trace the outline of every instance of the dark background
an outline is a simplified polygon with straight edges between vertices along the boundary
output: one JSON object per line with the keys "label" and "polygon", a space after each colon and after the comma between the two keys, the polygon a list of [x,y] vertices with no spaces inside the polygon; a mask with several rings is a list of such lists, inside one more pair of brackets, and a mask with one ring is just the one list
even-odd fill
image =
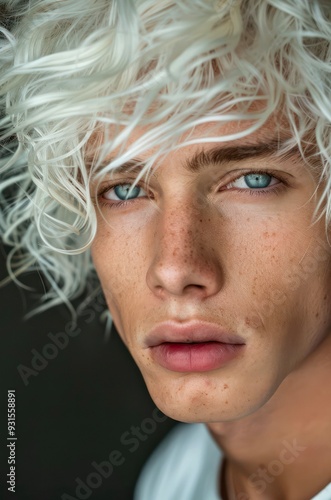
{"label": "dark background", "polygon": [[[23,317],[36,303],[37,294],[19,289],[14,283],[0,289],[1,311],[1,406],[0,410],[1,460],[1,499],[36,500],[61,499],[64,493],[76,499],[77,477],[84,481],[95,470],[91,462],[109,461],[109,455],[115,450],[120,451],[122,464],[114,467],[113,472],[84,497],[93,500],[132,500],[134,484],[144,462],[156,445],[175,423],[169,417],[153,425],[153,411],[156,407],[148,395],[141,374],[113,328],[109,340],[105,340],[105,326],[100,319],[100,299],[89,305],[86,312],[79,317],[76,337],[68,337],[68,344],[62,349],[51,347],[47,351],[52,358],[42,367],[42,360],[38,370],[33,370],[32,359],[36,351],[42,355],[47,344],[54,344],[48,334],[56,335],[70,330],[71,317],[64,306],[54,308],[24,321]],[[8,459],[7,436],[7,392],[10,388],[16,390],[16,494],[8,493],[7,488]],[[43,288],[41,277],[35,272],[23,278],[25,282],[40,292]],[[7,276],[3,248],[0,253],[0,280]],[[148,435],[142,431],[132,442],[132,426],[141,428],[141,424],[148,431]],[[17,371],[20,364],[23,376]],[[124,433],[126,442],[121,442]]]}

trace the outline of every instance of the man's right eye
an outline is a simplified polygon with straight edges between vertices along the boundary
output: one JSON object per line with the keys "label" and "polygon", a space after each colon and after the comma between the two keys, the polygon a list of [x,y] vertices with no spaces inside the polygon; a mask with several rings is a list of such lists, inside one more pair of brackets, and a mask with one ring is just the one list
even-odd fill
{"label": "man's right eye", "polygon": [[107,189],[102,195],[106,199],[117,201],[119,200],[124,201],[129,199],[133,199],[147,195],[141,187],[136,185],[132,189],[132,184],[126,183],[128,184],[119,184]]}
{"label": "man's right eye", "polygon": [[106,186],[98,196],[100,204],[111,206],[121,206],[124,204],[132,202],[136,199],[146,197],[148,196],[145,190],[140,186],[136,184],[133,188],[133,183],[125,183],[121,184],[113,184]]}

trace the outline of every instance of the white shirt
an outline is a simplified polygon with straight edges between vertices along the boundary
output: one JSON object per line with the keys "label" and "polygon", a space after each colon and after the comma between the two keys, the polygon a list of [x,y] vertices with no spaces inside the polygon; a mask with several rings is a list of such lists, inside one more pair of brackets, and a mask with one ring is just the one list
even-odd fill
{"label": "white shirt", "polygon": [[[205,424],[178,424],[166,437],[156,449],[147,461],[139,478],[135,491],[134,500],[221,500],[218,492],[220,481],[220,472],[223,458],[223,454],[210,435]],[[331,483],[315,496],[310,500],[331,500]]]}

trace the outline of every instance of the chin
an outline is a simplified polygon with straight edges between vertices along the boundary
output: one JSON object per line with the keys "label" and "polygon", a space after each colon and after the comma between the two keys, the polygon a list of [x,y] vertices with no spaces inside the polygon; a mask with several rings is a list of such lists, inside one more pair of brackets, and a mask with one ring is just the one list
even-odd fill
{"label": "chin", "polygon": [[183,401],[177,404],[170,404],[166,401],[156,398],[152,398],[158,408],[166,415],[174,420],[185,423],[215,423],[232,421],[240,419],[245,417],[256,411],[256,407],[252,409],[250,406],[243,408],[239,412],[238,408],[214,403],[210,405],[202,403],[195,405]]}
{"label": "chin", "polygon": [[259,384],[251,384],[247,387],[247,382],[241,379],[225,381],[218,376],[207,374],[186,374],[178,377],[172,377],[170,381],[163,377],[158,380],[153,377],[145,380],[150,395],[157,407],[167,416],[177,421],[189,423],[211,423],[232,421],[244,418],[258,411],[271,399],[276,392],[279,384],[271,384],[260,379]]}

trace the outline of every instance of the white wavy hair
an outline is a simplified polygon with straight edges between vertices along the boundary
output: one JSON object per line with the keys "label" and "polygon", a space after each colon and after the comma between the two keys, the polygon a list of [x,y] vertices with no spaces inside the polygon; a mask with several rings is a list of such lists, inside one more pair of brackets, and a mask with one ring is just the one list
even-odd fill
{"label": "white wavy hair", "polygon": [[[330,220],[331,148],[330,132],[331,102],[330,72],[331,6],[327,0],[31,0],[2,0],[0,8],[3,24],[0,30],[0,136],[1,140],[0,227],[2,241],[12,247],[7,262],[10,278],[17,281],[22,272],[32,269],[40,269],[52,285],[39,310],[61,302],[67,302],[79,295],[95,275],[89,249],[97,229],[96,214],[90,191],[90,179],[97,174],[98,179],[145,150],[157,147],[157,153],[146,163],[143,173],[166,151],[195,142],[220,142],[246,135],[262,126],[274,112],[282,111],[290,126],[291,136],[286,148],[299,146],[304,158],[307,142],[314,147],[325,189],[320,201],[328,224]],[[250,119],[247,130],[230,137],[208,136],[190,140],[190,133],[198,125],[209,122],[218,122]],[[129,146],[127,142],[133,129],[144,127],[144,134]],[[103,164],[104,159],[116,150],[113,160]],[[95,147],[93,158],[87,159],[92,143]],[[95,140],[97,130],[104,140]],[[264,105],[251,107],[257,100]]]}

